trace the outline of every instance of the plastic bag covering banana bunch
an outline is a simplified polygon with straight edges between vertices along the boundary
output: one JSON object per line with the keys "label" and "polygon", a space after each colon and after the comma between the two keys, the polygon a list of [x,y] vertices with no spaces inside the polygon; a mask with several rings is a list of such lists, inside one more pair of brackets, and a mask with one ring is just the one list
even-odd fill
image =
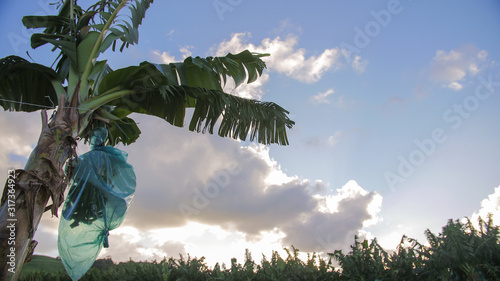
{"label": "plastic bag covering banana bunch", "polygon": [[109,231],[118,227],[122,222],[135,192],[136,178],[132,166],[126,162],[127,154],[111,146],[102,146],[107,137],[107,129],[99,127],[92,131],[91,144],[91,150],[79,157],[77,161],[73,161],[74,171],[71,181],[70,189],[64,204],[59,226],[58,247],[60,257],[69,276],[74,280],[80,279],[88,270],[92,266],[103,246],[107,248]]}

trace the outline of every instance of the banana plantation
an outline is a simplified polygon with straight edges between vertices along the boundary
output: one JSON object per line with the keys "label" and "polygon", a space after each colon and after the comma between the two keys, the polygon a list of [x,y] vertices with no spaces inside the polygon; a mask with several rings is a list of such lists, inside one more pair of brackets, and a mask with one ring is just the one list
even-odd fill
{"label": "banana plantation", "polygon": [[[258,264],[253,260],[251,254],[247,250],[245,262],[240,263],[234,258],[230,265],[218,264],[211,268],[204,262],[204,258],[171,258],[148,263],[142,262],[133,262],[114,264],[105,269],[92,268],[81,280],[219,280],[378,280],[493,280],[500,280],[500,228],[489,219],[479,221],[479,226],[474,226],[472,221],[449,220],[440,233],[435,234],[428,230],[425,232],[427,239],[426,245],[403,235],[400,243],[395,251],[386,251],[378,244],[376,239],[360,241],[356,238],[349,252],[335,251],[326,257],[310,254],[305,262],[298,257],[299,249],[286,249],[287,257],[281,257],[276,251],[269,257],[263,256]],[[20,280],[71,280],[64,272],[53,274],[41,272],[32,272],[28,274],[22,274]]]}

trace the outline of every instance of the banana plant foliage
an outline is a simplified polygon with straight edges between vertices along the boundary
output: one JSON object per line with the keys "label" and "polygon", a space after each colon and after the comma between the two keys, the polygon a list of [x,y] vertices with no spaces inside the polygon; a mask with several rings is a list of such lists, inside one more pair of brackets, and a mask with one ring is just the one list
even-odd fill
{"label": "banana plant foliage", "polygon": [[[295,124],[287,117],[288,111],[274,103],[247,99],[226,93],[222,90],[228,79],[233,79],[236,86],[255,81],[266,67],[261,58],[268,54],[256,54],[245,50],[237,54],[229,54],[223,57],[188,57],[182,63],[156,64],[144,62],[139,65],[112,70],[105,60],[98,60],[99,55],[109,48],[122,50],[129,45],[138,42],[138,29],[147,9],[153,1],[101,1],[85,10],[68,0],[61,4],[59,15],[52,16],[27,16],[22,19],[27,28],[44,28],[43,32],[32,34],[31,45],[35,49],[48,43],[60,52],[55,69],[31,62],[16,56],[9,56],[0,60],[0,90],[1,104],[4,109],[29,112],[41,109],[55,109],[63,95],[66,101],[76,100],[79,120],[75,135],[88,140],[90,129],[98,124],[105,125],[109,132],[108,145],[131,144],[139,137],[140,131],[134,120],[128,117],[132,112],[157,116],[176,126],[184,126],[186,108],[195,108],[188,128],[192,131],[214,133],[214,128],[219,119],[218,136],[255,140],[264,144],[288,144],[286,131]],[[129,8],[131,15],[128,21],[118,16],[118,12],[125,7]]]}

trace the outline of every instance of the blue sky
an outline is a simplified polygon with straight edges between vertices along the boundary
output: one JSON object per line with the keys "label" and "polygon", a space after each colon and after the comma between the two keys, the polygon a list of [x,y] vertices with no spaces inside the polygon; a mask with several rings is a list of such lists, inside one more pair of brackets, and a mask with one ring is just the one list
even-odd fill
{"label": "blue sky", "polygon": [[[330,251],[348,247],[355,234],[378,238],[387,248],[394,247],[404,233],[423,242],[426,227],[437,233],[447,220],[500,211],[500,137],[500,75],[499,58],[500,4],[496,1],[318,1],[313,4],[302,1],[155,1],[140,28],[140,43],[121,53],[107,53],[111,67],[117,68],[148,61],[163,63],[182,60],[186,55],[213,56],[248,49],[272,54],[266,61],[268,68],[258,82],[238,89],[226,88],[234,94],[278,103],[287,109],[296,125],[289,133],[290,145],[263,147],[248,143],[195,134],[150,117],[136,116],[143,134],[137,143],[122,149],[129,153],[129,162],[136,167],[138,182],[136,197],[125,222],[112,236],[123,247],[111,248],[103,253],[117,260],[163,258],[181,253],[207,257],[207,261],[229,262],[234,255],[241,260],[247,247],[256,257],[292,244],[304,251]],[[53,56],[48,49],[31,51],[20,18],[27,14],[48,14],[50,1],[0,1],[0,33],[3,37],[0,53],[2,57],[13,54],[25,57],[27,49],[34,61],[50,65]],[[38,114],[14,114],[1,112],[1,168],[20,167],[36,142],[40,126]],[[37,252],[56,256],[57,219],[45,216],[39,229]],[[182,216],[180,205],[193,203],[198,192],[225,174],[228,179],[193,216]]]}

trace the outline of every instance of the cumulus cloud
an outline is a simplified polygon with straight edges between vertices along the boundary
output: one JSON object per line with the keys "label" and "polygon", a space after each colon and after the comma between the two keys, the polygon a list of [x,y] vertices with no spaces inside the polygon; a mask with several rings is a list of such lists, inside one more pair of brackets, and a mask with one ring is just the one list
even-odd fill
{"label": "cumulus cloud", "polygon": [[480,50],[476,47],[472,45],[468,45],[457,49],[453,49],[448,52],[443,50],[437,50],[432,62],[430,75],[432,79],[443,84],[443,86],[451,89],[455,91],[459,91],[464,87],[464,83],[466,83],[468,78],[477,75],[485,65],[488,53],[484,50]]}
{"label": "cumulus cloud", "polygon": [[[127,227],[133,227],[148,235],[156,230],[182,228],[193,222],[206,225],[216,225],[227,231],[241,233],[245,239],[257,241],[263,238],[261,234],[277,231],[283,234],[282,245],[287,246],[293,245],[304,251],[315,250],[324,243],[335,246],[340,245],[342,241],[351,241],[353,235],[369,221],[376,217],[377,209],[369,207],[377,202],[379,194],[367,192],[352,181],[332,195],[320,195],[326,188],[321,181],[313,182],[284,174],[277,163],[270,158],[268,148],[256,145],[244,147],[237,141],[207,135],[197,134],[171,126],[160,119],[133,116],[139,120],[143,136],[155,136],[148,138],[140,138],[138,142],[129,148],[129,162],[135,166],[138,180],[137,192],[124,224]],[[326,201],[336,201],[334,206]],[[324,241],[318,241],[318,237],[324,237]]]}
{"label": "cumulus cloud", "polygon": [[327,70],[332,69],[337,70],[340,66],[341,51],[338,47],[324,50],[320,55],[306,57],[306,50],[303,48],[296,48],[298,41],[298,37],[290,35],[283,39],[276,37],[274,39],[266,38],[258,46],[246,41],[251,35],[248,33],[237,33],[232,36],[230,40],[220,43],[216,50],[216,55],[224,55],[230,52],[238,52],[248,48],[251,52],[268,53],[272,55],[265,60],[267,65],[270,69],[286,75],[305,83],[310,83],[317,82]]}
{"label": "cumulus cloud", "polygon": [[481,201],[481,209],[473,214],[471,219],[475,223],[477,222],[479,217],[485,220],[487,219],[489,214],[491,214],[493,221],[495,225],[500,225],[500,186],[495,188],[493,193],[486,198]]}
{"label": "cumulus cloud", "polygon": [[[140,260],[161,259],[165,256],[171,256],[192,251],[191,242],[185,239],[201,228],[191,228],[193,223],[205,226],[217,226],[225,232],[228,239],[249,241],[257,244],[267,239],[264,235],[273,234],[274,240],[286,247],[293,245],[304,251],[320,249],[327,245],[335,247],[343,241],[351,241],[353,235],[369,221],[376,217],[377,209],[369,207],[377,202],[377,193],[365,191],[354,182],[350,182],[334,194],[326,195],[326,184],[320,181],[311,181],[287,175],[269,155],[269,147],[257,145],[242,147],[240,141],[190,132],[184,128],[175,128],[157,117],[133,115],[142,130],[142,136],[135,144],[122,149],[129,153],[128,162],[135,167],[137,178],[136,194],[122,227],[111,232],[111,247],[102,253],[101,257],[111,256],[115,261],[127,260],[131,257]],[[47,247],[40,247],[37,253],[53,254],[57,224],[57,219],[44,216],[37,236],[41,244],[46,243]],[[13,130],[14,136],[22,135],[24,131]],[[185,235],[164,235],[177,231]],[[336,205],[326,204],[330,200],[336,201]]]}
{"label": "cumulus cloud", "polygon": [[[148,125],[141,127],[145,135],[155,132],[155,138],[150,138],[137,145],[137,150],[130,151],[130,161],[136,157],[135,163],[148,163],[148,165],[136,167],[138,174],[143,174],[136,198],[127,217],[126,224],[145,230],[181,227],[192,222],[209,225],[217,225],[228,231],[237,231],[250,240],[260,239],[263,232],[280,231],[285,237],[282,241],[284,246],[293,245],[305,251],[322,246],[317,237],[324,237],[327,244],[340,245],[342,241],[350,241],[355,232],[363,227],[378,222],[377,214],[380,210],[381,196],[373,192],[367,192],[353,181],[348,183],[334,195],[319,195],[325,188],[323,182],[312,182],[284,174],[277,163],[269,157],[269,149],[259,146],[241,147],[239,142],[205,135],[195,134],[174,128],[170,129],[149,119]],[[269,178],[277,174],[281,175],[270,182]],[[336,202],[335,209],[333,205],[332,200]]]}
{"label": "cumulus cloud", "polygon": [[170,54],[170,52],[157,50],[153,50],[152,53],[152,61],[154,62],[167,64],[170,63],[179,62],[192,55],[191,49],[194,48],[191,46],[184,46],[179,49],[180,55],[181,53],[181,58],[177,58],[173,55]]}
{"label": "cumulus cloud", "polygon": [[[346,65],[347,61],[346,50],[338,47],[323,50],[319,55],[307,55],[307,51],[303,48],[297,48],[299,37],[294,35],[289,35],[284,38],[278,36],[274,38],[265,38],[258,45],[248,42],[252,35],[249,33],[236,33],[228,40],[222,42],[212,49],[211,53],[217,56],[223,56],[229,53],[237,53],[247,49],[253,52],[271,54],[263,59],[270,71],[274,71],[287,76],[304,83],[313,83],[319,81],[327,71],[337,71]],[[239,95],[245,97],[260,99],[264,93],[261,89],[262,85],[267,82],[268,78],[265,73],[262,78],[258,81],[262,80],[261,84],[255,82],[249,85],[243,85],[234,90],[233,94]],[[356,72],[361,73],[365,70],[368,62],[358,55],[350,63],[352,67]],[[343,105],[343,98],[339,97],[335,103],[338,107]],[[229,85],[228,88],[234,88],[234,85]]]}
{"label": "cumulus cloud", "polygon": [[[283,39],[278,36],[274,38],[265,38],[257,45],[249,42],[250,33],[236,33],[228,40],[222,42],[210,50],[211,55],[216,56],[224,56],[230,53],[238,53],[247,49],[252,52],[272,54],[264,59],[268,69],[285,75],[304,83],[313,83],[319,81],[326,72],[330,70],[337,71],[346,64],[346,50],[338,47],[323,50],[320,54],[307,56],[305,48],[297,48],[298,40],[298,36],[291,35],[287,36]],[[250,84],[243,84],[236,88],[232,79],[225,85],[224,90],[238,96],[260,100],[264,94],[263,85],[269,81],[269,74],[265,73],[256,81]],[[191,55],[191,46],[181,47],[179,51],[182,55],[182,59],[178,59],[169,52],[157,50],[152,51],[152,60],[164,63],[169,63],[181,60]],[[367,61],[356,54],[350,65],[356,72],[361,73],[366,69]],[[342,106],[342,97],[340,97],[338,103]]]}
{"label": "cumulus cloud", "polygon": [[136,166],[138,177],[138,191],[128,215],[128,224],[144,228],[174,227],[183,225],[190,221],[228,226],[255,235],[262,231],[273,229],[276,225],[292,220],[301,214],[315,208],[316,201],[308,194],[307,188],[309,184],[294,178],[287,178],[285,183],[279,183],[275,180],[273,185],[268,185],[268,180],[276,163],[270,164],[267,151],[259,151],[255,148],[241,148],[238,141],[198,134],[174,128],[162,122],[151,119],[141,127],[144,135],[154,134],[156,138],[141,138],[129,153],[129,162],[134,163],[147,163],[149,164]]}
{"label": "cumulus cloud", "polygon": [[179,60],[176,60],[175,56],[171,55],[170,53],[165,51],[161,52],[158,50],[154,50],[153,52],[152,50],[153,58],[153,62],[163,63],[165,64],[172,63],[177,61]]}
{"label": "cumulus cloud", "polygon": [[375,223],[379,220],[378,216],[382,201],[382,196],[375,192],[368,192],[362,188],[354,181],[350,181],[341,188],[337,190],[337,194],[316,197],[321,203],[318,207],[318,211],[314,212],[303,218],[285,226],[283,231],[288,234],[284,239],[284,243],[293,245],[303,251],[311,252],[316,251],[321,252],[330,251],[343,248],[351,242],[355,234],[359,232],[362,227],[371,225]]}

